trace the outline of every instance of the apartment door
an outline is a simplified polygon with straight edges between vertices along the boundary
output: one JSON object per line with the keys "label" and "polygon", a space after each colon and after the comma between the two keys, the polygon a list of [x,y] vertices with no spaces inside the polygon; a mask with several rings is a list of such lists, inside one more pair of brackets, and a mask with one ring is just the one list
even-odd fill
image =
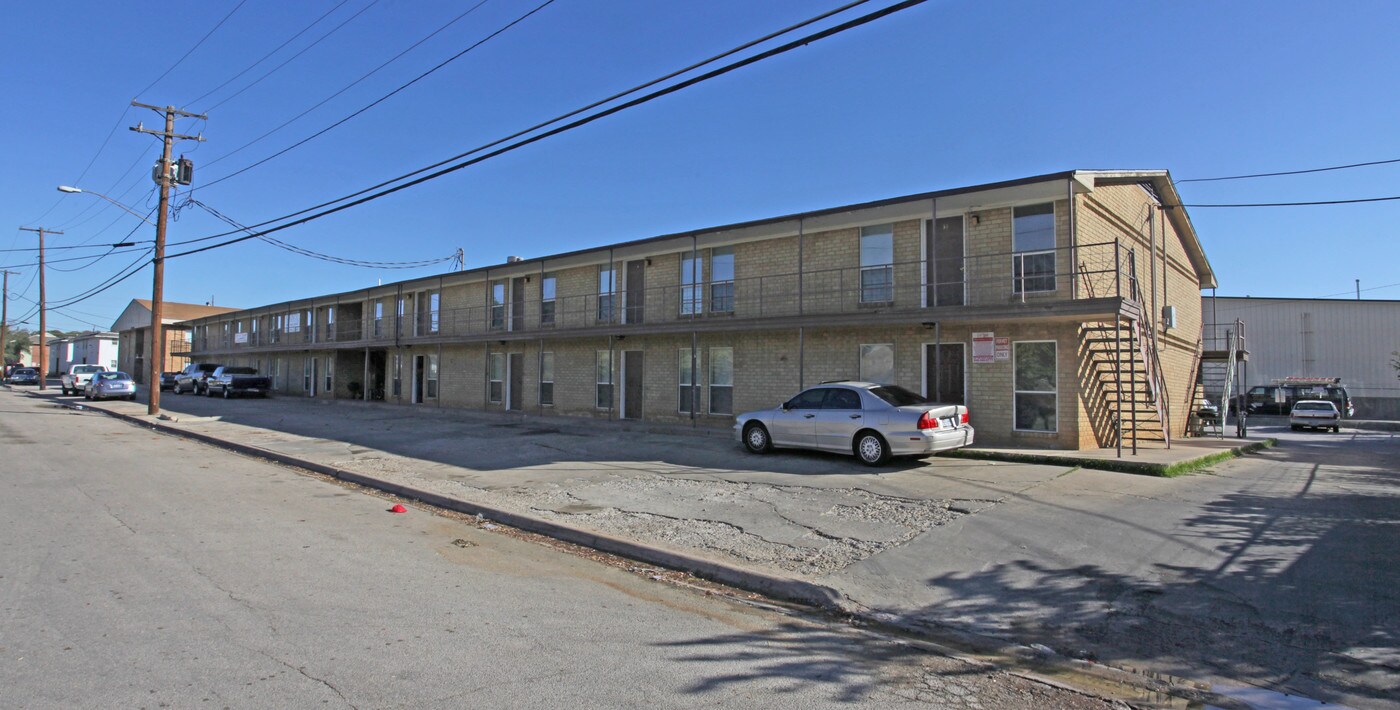
{"label": "apartment door", "polygon": [[519,410],[523,408],[522,404],[524,384],[523,353],[509,353],[507,360],[507,410]]}
{"label": "apartment door", "polygon": [[966,404],[966,373],[965,346],[961,343],[945,343],[943,344],[925,344],[925,396],[940,403],[953,404]]}
{"label": "apartment door", "polygon": [[963,215],[926,221],[928,232],[926,250],[928,257],[926,279],[927,287],[926,306],[960,306],[966,304],[965,250],[964,225]]}
{"label": "apartment door", "polygon": [[425,356],[421,355],[413,356],[413,366],[411,390],[411,402],[415,404],[422,403],[424,400],[423,394],[425,378]]}
{"label": "apartment door", "polygon": [[625,301],[626,307],[624,323],[643,323],[643,318],[645,295],[645,260],[628,261],[626,265]]}
{"label": "apartment door", "polygon": [[643,351],[623,351],[622,373],[624,382],[622,408],[622,419],[641,419],[644,399],[643,390]]}
{"label": "apartment door", "polygon": [[306,384],[307,396],[312,397],[317,397],[319,377],[319,362],[318,358],[313,357],[309,358],[310,372],[310,379]]}
{"label": "apartment door", "polygon": [[510,314],[508,326],[509,330],[523,329],[525,325],[525,305],[526,301],[525,290],[525,278],[513,278],[511,282],[510,303]]}

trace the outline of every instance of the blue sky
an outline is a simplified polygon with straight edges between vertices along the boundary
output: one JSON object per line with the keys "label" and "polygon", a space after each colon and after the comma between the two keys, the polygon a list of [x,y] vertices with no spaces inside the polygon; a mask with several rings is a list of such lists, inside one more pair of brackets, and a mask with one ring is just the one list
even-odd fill
{"label": "blue sky", "polygon": [[[426,260],[464,249],[469,267],[695,228],[924,191],[1078,168],[1167,168],[1179,180],[1400,158],[1400,53],[1393,47],[1400,6],[1390,1],[1318,5],[1310,2],[1033,3],[932,0],[922,5],[384,199],[275,235],[298,246],[361,260]],[[429,77],[316,140],[220,184],[209,183],[325,127],[531,10],[543,0],[492,0],[374,75],[264,140],[223,157],[326,98],[477,3],[418,0],[248,0],[174,71],[160,76],[236,6],[237,0],[160,4],[96,2],[10,4],[3,27],[0,120],[6,151],[0,178],[0,210],[13,225],[58,228],[52,247],[152,238],[154,230],[90,195],[61,195],[54,187],[69,183],[110,195],[144,213],[156,204],[148,170],[159,154],[157,141],[126,129],[138,121],[159,126],[156,113],[126,107],[130,100],[209,112],[209,121],[182,121],[182,132],[203,132],[208,142],[176,147],[196,162],[195,198],[246,225],[289,213],[421,167],[835,7],[839,2],[723,0],[691,3],[632,0],[558,0]],[[1346,206],[1189,210],[1226,295],[1313,297],[1350,292],[1358,278],[1368,298],[1400,298],[1399,201]],[[259,242],[168,261],[165,294],[169,300],[251,306],[443,271],[443,266],[401,271],[356,268],[307,259]],[[1400,195],[1400,164],[1299,176],[1180,185],[1187,204],[1329,200]],[[107,327],[131,298],[150,296],[150,268],[95,297],[49,314],[54,328]],[[137,255],[117,255],[95,262],[57,262],[48,275],[48,297],[58,303],[115,275]],[[5,252],[0,262],[12,269],[11,320],[27,315],[37,294],[31,252]],[[227,231],[224,224],[191,205],[170,222],[171,242]],[[339,4],[329,16],[261,65],[206,98],[200,98]],[[250,89],[231,95],[362,9],[356,18]],[[0,249],[33,247],[33,233],[0,230]],[[102,251],[52,250],[50,260]]]}

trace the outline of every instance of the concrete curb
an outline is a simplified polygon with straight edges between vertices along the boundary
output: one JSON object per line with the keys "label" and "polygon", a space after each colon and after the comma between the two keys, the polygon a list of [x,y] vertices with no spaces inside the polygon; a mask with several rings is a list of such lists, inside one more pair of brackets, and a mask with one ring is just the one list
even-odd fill
{"label": "concrete curb", "polygon": [[686,573],[772,598],[806,605],[833,612],[849,613],[850,609],[844,596],[831,587],[742,568],[722,562],[545,520],[479,503],[454,498],[408,486],[392,483],[366,475],[270,450],[168,425],[164,423],[99,407],[58,402],[59,406],[103,413],[114,418],[170,435],[182,437],[245,455],[311,471],[441,508],[471,515],[479,515],[508,526],[608,553]]}
{"label": "concrete curb", "polygon": [[1245,445],[1213,452],[1193,458],[1169,463],[1153,463],[1116,459],[1101,459],[1085,457],[993,451],[976,449],[958,449],[939,453],[944,457],[1002,461],[1075,467],[1163,477],[1173,477],[1197,470],[1216,463],[1274,446],[1278,442],[1273,438],[1268,438]]}

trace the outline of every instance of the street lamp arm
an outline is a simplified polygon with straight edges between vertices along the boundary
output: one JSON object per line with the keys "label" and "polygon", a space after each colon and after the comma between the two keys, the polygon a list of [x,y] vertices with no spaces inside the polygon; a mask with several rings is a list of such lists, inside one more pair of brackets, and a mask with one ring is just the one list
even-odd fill
{"label": "street lamp arm", "polygon": [[138,218],[152,226],[157,226],[155,222],[150,221],[147,217],[140,214],[118,201],[100,193],[70,186],[65,186],[61,185],[56,188],[63,193],[83,193],[96,196],[113,204],[130,214]]}

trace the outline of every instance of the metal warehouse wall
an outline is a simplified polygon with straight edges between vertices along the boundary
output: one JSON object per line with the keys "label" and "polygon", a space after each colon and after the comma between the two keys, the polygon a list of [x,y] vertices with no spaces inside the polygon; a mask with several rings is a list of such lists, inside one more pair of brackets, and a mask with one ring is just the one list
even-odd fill
{"label": "metal warehouse wall", "polygon": [[1204,323],[1232,322],[1237,318],[1244,321],[1250,360],[1248,366],[1248,386],[1268,384],[1274,379],[1289,376],[1338,376],[1356,401],[1357,418],[1400,419],[1400,380],[1391,364],[1392,352],[1400,350],[1400,301],[1367,300],[1206,297],[1202,301]]}

